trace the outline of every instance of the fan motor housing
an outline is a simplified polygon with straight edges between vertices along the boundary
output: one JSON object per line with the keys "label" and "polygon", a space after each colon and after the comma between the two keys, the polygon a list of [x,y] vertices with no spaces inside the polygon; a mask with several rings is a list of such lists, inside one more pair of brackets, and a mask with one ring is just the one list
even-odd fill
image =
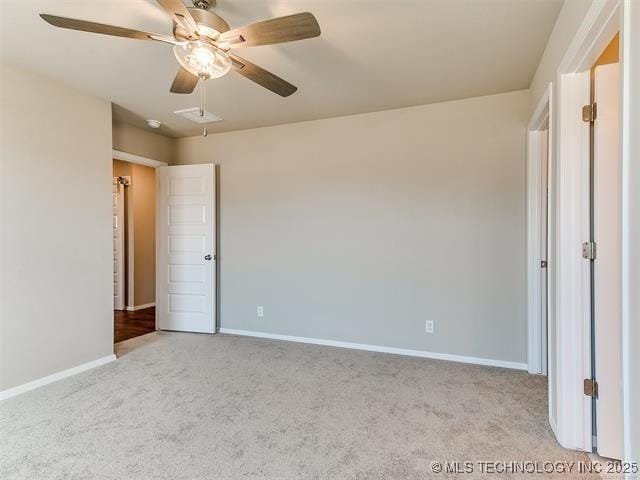
{"label": "fan motor housing", "polygon": [[197,8],[205,10],[208,10],[210,7],[215,6],[216,0],[192,0],[193,5]]}

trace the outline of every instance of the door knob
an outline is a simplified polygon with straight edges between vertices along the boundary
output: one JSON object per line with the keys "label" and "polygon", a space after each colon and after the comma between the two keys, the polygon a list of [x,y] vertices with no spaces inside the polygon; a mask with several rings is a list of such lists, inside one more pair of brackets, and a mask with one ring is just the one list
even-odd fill
{"label": "door knob", "polygon": [[210,254],[206,254],[208,255],[205,255],[204,259],[208,261],[212,260],[212,256]]}

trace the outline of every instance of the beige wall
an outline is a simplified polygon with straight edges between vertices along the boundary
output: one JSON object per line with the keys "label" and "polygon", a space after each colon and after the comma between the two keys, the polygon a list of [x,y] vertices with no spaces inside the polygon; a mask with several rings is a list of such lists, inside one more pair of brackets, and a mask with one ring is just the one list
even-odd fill
{"label": "beige wall", "polygon": [[[440,352],[519,362],[526,361],[525,296],[525,128],[528,114],[529,91],[517,92],[396,110],[176,140],[176,158],[181,163],[220,163],[220,217],[221,321],[222,327]],[[435,335],[424,334],[426,319],[435,320]],[[265,317],[256,318],[256,305],[264,305]]]}
{"label": "beige wall", "polygon": [[173,148],[174,143],[173,139],[157,134],[123,123],[113,122],[113,149],[167,163],[171,163],[173,156]]}
{"label": "beige wall", "polygon": [[620,47],[619,38],[619,34],[616,34],[615,36],[608,45],[594,64],[593,68],[600,65],[604,65],[619,62],[619,51]]}
{"label": "beige wall", "polygon": [[137,306],[151,303],[155,301],[155,215],[155,169],[140,165],[132,164],[132,180],[133,184],[130,188],[133,209],[134,247],[134,305]]}
{"label": "beige wall", "polygon": [[114,159],[113,162],[113,176],[132,176],[132,164],[128,162],[123,161]]}
{"label": "beige wall", "polygon": [[109,102],[81,93],[42,77],[3,63],[1,67],[1,119],[0,159],[2,163],[0,196],[0,391],[109,355],[113,353],[113,325],[111,165],[111,108]]}

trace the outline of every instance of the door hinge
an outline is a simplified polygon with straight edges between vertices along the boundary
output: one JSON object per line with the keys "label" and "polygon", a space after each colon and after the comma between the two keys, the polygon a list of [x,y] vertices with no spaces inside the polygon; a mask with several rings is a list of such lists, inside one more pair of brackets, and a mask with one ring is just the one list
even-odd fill
{"label": "door hinge", "polygon": [[597,116],[597,103],[587,105],[583,106],[582,111],[582,120],[585,122],[589,123],[594,122]]}
{"label": "door hinge", "polygon": [[598,384],[596,380],[594,379],[584,379],[584,386],[583,384],[584,391],[584,395],[596,398],[598,397]]}
{"label": "door hinge", "polygon": [[548,264],[546,260],[542,260],[540,263],[540,267],[543,268],[547,268]]}
{"label": "door hinge", "polygon": [[583,258],[591,260],[595,260],[596,258],[596,243],[594,242],[584,242],[582,245],[582,254]]}

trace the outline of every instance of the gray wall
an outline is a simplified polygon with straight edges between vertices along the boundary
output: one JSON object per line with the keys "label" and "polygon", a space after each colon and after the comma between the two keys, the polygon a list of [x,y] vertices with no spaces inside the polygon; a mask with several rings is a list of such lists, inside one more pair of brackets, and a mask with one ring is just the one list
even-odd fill
{"label": "gray wall", "polygon": [[119,122],[113,122],[112,129],[112,135],[113,149],[132,154],[167,163],[171,163],[173,156],[174,140],[165,136],[147,131],[131,125]]}
{"label": "gray wall", "polygon": [[109,102],[73,90],[42,77],[5,64],[0,64],[2,124],[0,130],[0,332],[0,391],[109,355],[113,353],[111,193],[111,108]]}
{"label": "gray wall", "polygon": [[[220,211],[221,327],[474,356],[518,362],[526,362],[525,267],[525,135],[529,104],[529,91],[517,92],[383,112],[176,140],[176,160],[182,164],[214,162],[220,164]],[[426,319],[436,320],[434,335],[424,333]],[[256,305],[264,305],[265,318],[256,318]]]}

